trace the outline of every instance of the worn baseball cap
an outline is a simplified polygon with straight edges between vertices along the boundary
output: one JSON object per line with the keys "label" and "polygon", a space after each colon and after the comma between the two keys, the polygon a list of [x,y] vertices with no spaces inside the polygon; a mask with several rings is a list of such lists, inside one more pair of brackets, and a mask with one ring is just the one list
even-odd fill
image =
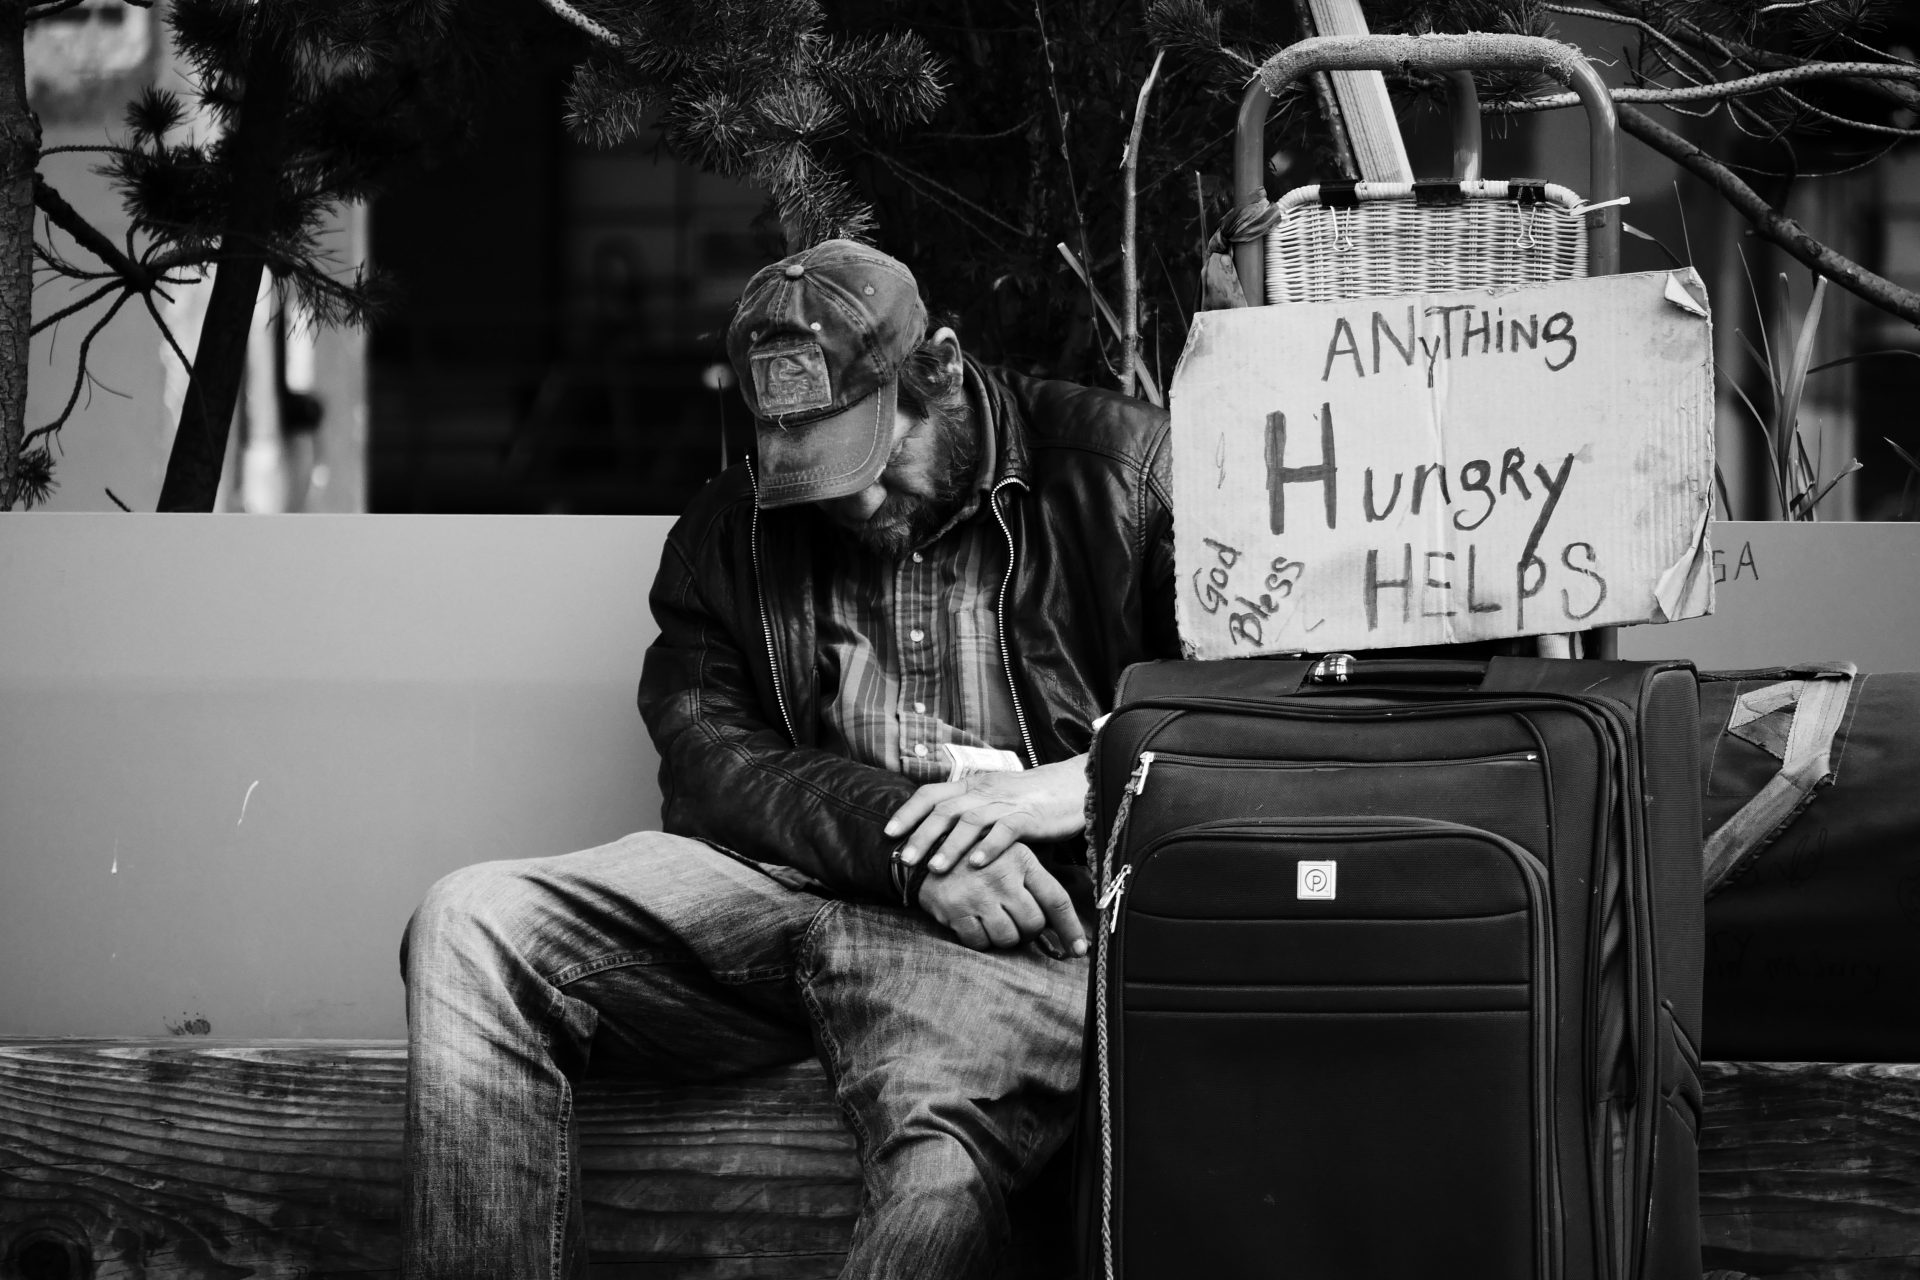
{"label": "worn baseball cap", "polygon": [[759,461],[758,502],[764,508],[827,500],[860,492],[879,478],[891,454],[900,365],[924,338],[928,316],[914,277],[903,263],[870,247],[847,240],[828,240],[761,270],[749,282],[727,333],[727,351],[757,425]]}

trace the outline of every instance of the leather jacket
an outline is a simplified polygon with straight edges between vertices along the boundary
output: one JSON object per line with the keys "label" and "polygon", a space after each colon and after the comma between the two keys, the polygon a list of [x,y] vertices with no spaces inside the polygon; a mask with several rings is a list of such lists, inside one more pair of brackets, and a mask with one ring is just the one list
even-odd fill
{"label": "leather jacket", "polygon": [[[841,896],[891,899],[888,859],[896,842],[881,826],[917,785],[901,774],[854,761],[819,747],[816,618],[825,598],[819,561],[833,529],[811,505],[757,510],[750,469],[743,463],[722,474],[698,495],[670,532],[650,600],[661,633],[645,655],[638,705],[660,754],[664,830],[701,839],[754,861],[794,867]],[[1128,663],[1176,655],[1166,412],[1114,393],[982,367],[968,360],[969,383],[995,434],[997,467],[990,505],[1003,551],[998,614],[1003,657],[1029,766],[1068,759],[1089,749],[1093,720],[1109,709],[1115,681]]]}

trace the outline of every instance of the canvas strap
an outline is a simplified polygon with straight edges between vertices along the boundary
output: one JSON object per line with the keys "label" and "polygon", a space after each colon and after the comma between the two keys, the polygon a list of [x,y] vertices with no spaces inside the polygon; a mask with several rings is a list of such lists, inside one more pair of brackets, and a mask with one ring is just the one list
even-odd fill
{"label": "canvas strap", "polygon": [[1202,283],[1203,292],[1202,309],[1222,309],[1255,305],[1265,299],[1253,300],[1246,298],[1231,256],[1233,245],[1261,240],[1280,219],[1281,209],[1260,194],[1251,201],[1232,210],[1215,230],[1207,247]]}
{"label": "canvas strap", "polygon": [[1849,662],[1806,667],[1805,678],[1766,686],[1742,697],[1733,714],[1736,727],[1743,710],[1753,717],[1792,703],[1794,709],[1779,773],[1706,840],[1703,851],[1704,892],[1711,897],[1746,860],[1769,842],[1811,799],[1815,791],[1833,778],[1832,745],[1845,714],[1857,667]]}

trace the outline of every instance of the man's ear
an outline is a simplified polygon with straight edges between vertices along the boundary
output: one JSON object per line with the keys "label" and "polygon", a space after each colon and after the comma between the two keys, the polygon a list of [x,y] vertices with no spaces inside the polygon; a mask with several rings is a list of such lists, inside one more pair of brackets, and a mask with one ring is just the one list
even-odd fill
{"label": "man's ear", "polygon": [[954,329],[949,326],[942,326],[929,336],[928,342],[940,348],[942,365],[946,382],[955,391],[960,387],[963,376],[963,366],[960,342]]}

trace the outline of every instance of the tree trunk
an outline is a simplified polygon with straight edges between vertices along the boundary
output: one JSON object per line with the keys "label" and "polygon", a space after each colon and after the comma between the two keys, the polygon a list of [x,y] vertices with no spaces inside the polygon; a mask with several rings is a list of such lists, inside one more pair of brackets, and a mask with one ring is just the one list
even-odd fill
{"label": "tree trunk", "polygon": [[243,96],[230,145],[234,153],[233,181],[217,267],[159,500],[157,510],[211,512],[218,489],[232,421],[245,370],[247,345],[264,263],[263,244],[273,216],[290,94],[290,72],[277,34],[266,27],[264,5],[256,7]]}
{"label": "tree trunk", "polygon": [[0,511],[10,511],[20,497],[20,454],[25,425],[31,320],[34,219],[34,180],[40,153],[40,127],[27,102],[24,48],[26,0],[0,0]]}

